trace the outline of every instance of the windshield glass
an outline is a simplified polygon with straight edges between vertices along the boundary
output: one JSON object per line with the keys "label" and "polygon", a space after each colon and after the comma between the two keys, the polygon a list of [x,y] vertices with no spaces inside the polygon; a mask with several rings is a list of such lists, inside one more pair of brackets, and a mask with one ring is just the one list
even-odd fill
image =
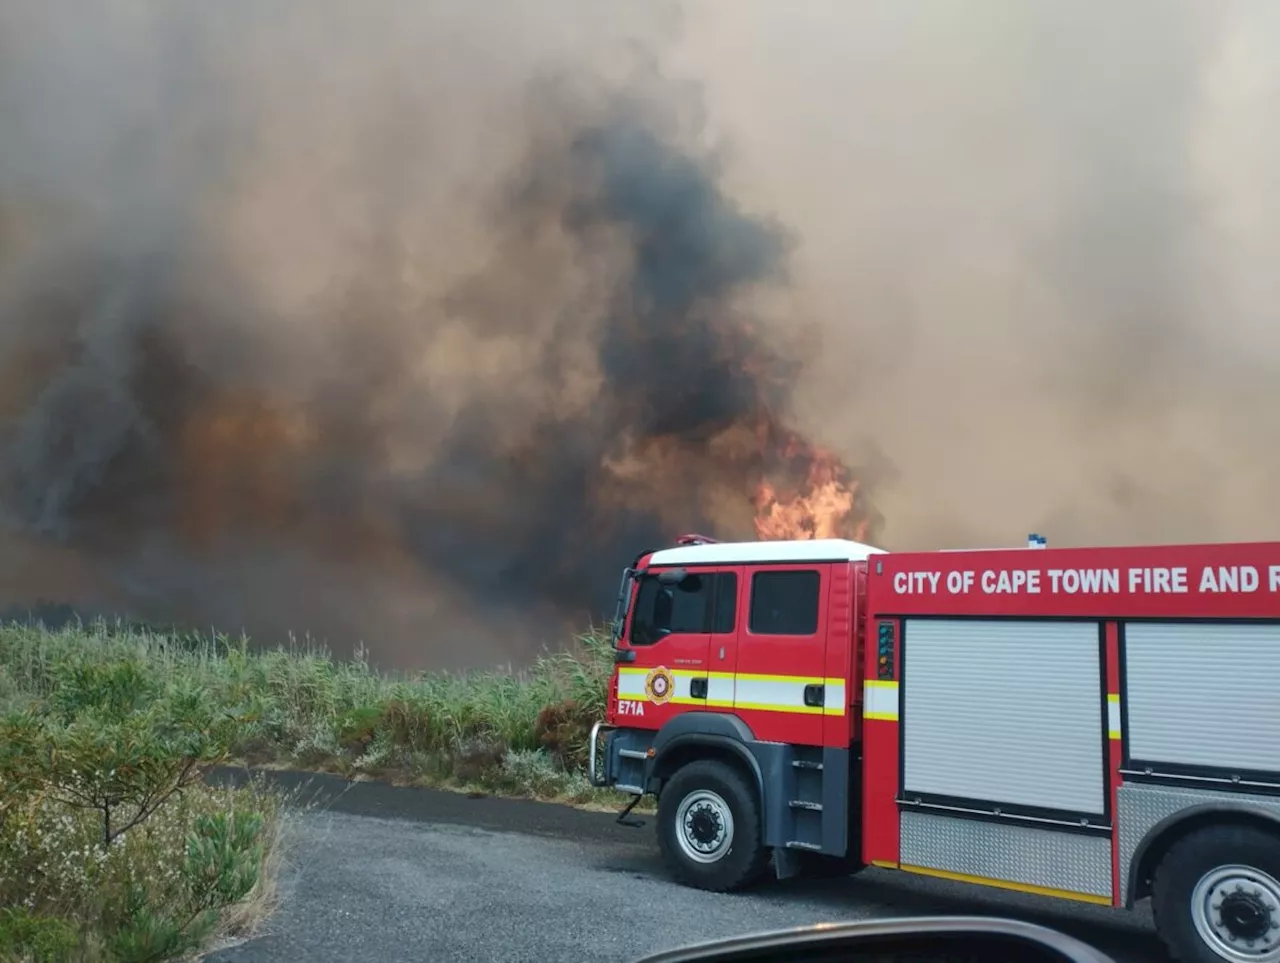
{"label": "windshield glass", "polygon": [[612,642],[616,648],[622,634],[631,597],[631,592],[635,577],[635,570],[629,567],[624,569],[619,588],[611,631]]}

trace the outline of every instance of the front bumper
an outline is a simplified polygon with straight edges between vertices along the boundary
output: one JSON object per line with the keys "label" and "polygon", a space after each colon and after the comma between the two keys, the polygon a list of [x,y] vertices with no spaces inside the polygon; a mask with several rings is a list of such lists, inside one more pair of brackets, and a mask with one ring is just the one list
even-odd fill
{"label": "front bumper", "polygon": [[[608,724],[602,720],[595,723],[590,732],[588,746],[588,768],[587,775],[590,785],[597,787],[605,787],[609,785],[609,772],[611,768],[609,764],[610,741],[610,735],[616,727]],[[597,764],[598,756],[603,753],[602,765]],[[604,738],[602,745],[600,738],[603,732]]]}
{"label": "front bumper", "polygon": [[653,757],[652,743],[655,733],[644,730],[620,728],[601,721],[593,725],[589,738],[588,770],[587,774],[590,784],[597,787],[609,787],[630,795],[641,795],[645,793]]}

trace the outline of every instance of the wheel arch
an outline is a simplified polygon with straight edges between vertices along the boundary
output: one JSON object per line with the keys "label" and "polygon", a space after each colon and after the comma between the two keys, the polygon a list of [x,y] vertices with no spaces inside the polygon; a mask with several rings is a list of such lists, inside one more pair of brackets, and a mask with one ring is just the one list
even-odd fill
{"label": "wheel arch", "polygon": [[765,782],[760,762],[747,745],[755,739],[749,726],[737,716],[722,713],[688,712],[670,721],[659,732],[653,743],[653,756],[646,774],[647,788],[657,792],[676,770],[690,761],[707,758],[718,759],[735,766],[752,782],[760,799],[763,813],[765,804],[764,791]]}
{"label": "wheel arch", "polygon": [[1138,900],[1152,896],[1152,883],[1155,871],[1161,859],[1175,843],[1196,831],[1212,826],[1230,825],[1258,827],[1280,836],[1280,815],[1248,804],[1214,802],[1202,804],[1179,810],[1154,825],[1145,835],[1135,850],[1129,866],[1125,905],[1131,909]]}

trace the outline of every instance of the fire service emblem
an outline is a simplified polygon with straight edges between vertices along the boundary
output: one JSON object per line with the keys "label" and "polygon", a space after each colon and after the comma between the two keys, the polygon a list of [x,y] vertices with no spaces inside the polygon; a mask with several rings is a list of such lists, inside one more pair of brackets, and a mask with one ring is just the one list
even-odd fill
{"label": "fire service emblem", "polygon": [[668,702],[672,696],[674,685],[674,680],[671,672],[664,666],[658,666],[648,673],[645,683],[645,690],[651,702],[658,705]]}

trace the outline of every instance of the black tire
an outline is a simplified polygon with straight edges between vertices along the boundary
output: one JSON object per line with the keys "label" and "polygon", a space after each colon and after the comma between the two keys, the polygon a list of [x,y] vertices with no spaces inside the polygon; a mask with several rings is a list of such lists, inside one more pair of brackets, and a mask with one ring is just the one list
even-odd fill
{"label": "black tire", "polygon": [[[698,760],[682,766],[662,788],[658,808],[658,843],[664,859],[675,877],[683,884],[708,891],[727,892],[744,888],[759,878],[768,866],[770,853],[764,845],[758,791],[736,768],[716,760]],[[732,834],[725,832],[721,851],[706,854],[709,861],[700,861],[687,852],[680,841],[685,829],[678,823],[685,800],[693,802],[692,812],[686,814],[697,829],[728,829],[727,821],[716,822],[722,802],[732,819]],[[710,797],[698,798],[700,794],[715,794]]]}
{"label": "black tire", "polygon": [[[1236,920],[1237,946],[1247,952],[1258,952],[1264,940],[1280,948],[1280,834],[1245,825],[1217,825],[1198,830],[1177,841],[1160,860],[1153,881],[1152,907],[1157,930],[1174,959],[1186,963],[1223,963],[1234,959],[1215,950],[1215,942],[1220,939],[1229,947],[1228,936],[1215,936],[1214,919]],[[1198,910],[1197,885],[1220,869],[1224,873],[1226,901],[1231,916],[1219,916],[1210,910]],[[1247,947],[1247,934],[1261,930],[1265,932],[1252,949]],[[1244,887],[1239,896],[1234,893],[1237,880]],[[1249,882],[1249,873],[1257,875],[1254,883]],[[1223,906],[1208,900],[1207,906]],[[1262,896],[1252,896],[1255,888]]]}

